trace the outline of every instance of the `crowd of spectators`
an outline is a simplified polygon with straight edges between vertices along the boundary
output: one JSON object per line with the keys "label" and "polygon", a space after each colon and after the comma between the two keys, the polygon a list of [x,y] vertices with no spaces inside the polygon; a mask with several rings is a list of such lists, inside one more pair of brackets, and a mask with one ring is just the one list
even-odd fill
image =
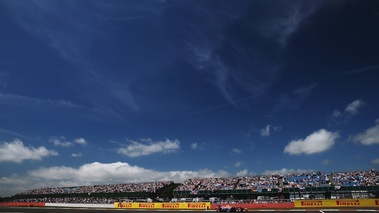
{"label": "crowd of spectators", "polygon": [[85,186],[65,187],[48,187],[36,189],[29,190],[16,195],[28,195],[51,194],[64,194],[87,193],[111,193],[134,192],[154,192],[159,189],[174,182],[172,181],[162,181],[160,182],[155,182],[133,183],[112,184],[100,185],[89,185]]}
{"label": "crowd of spectators", "polygon": [[114,204],[114,202],[118,202],[121,198],[114,198],[94,197],[70,197],[58,198],[46,197],[44,198],[35,198],[15,199],[11,201],[13,202],[18,202],[37,203],[71,203],[90,204]]}
{"label": "crowd of spectators", "polygon": [[379,172],[372,170],[367,171],[344,172],[332,173],[328,173],[318,172],[281,174],[249,176],[222,178],[208,178],[188,179],[174,190],[179,191],[223,190],[234,189],[248,189],[257,190],[266,189],[269,191],[275,188],[279,189],[286,188],[296,188],[319,187],[324,187],[333,186],[337,187],[346,186],[379,186]]}
{"label": "crowd of spectators", "polygon": [[[266,189],[269,191],[273,189],[294,188],[320,187],[331,186],[339,187],[344,186],[379,186],[379,172],[372,170],[367,171],[342,172],[332,173],[315,172],[303,173],[298,173],[263,175],[248,176],[232,177],[195,178],[187,179],[174,190],[179,191],[185,191],[218,190],[241,189],[258,190]],[[135,192],[153,192],[174,182],[172,181],[163,181],[161,182],[127,183],[117,184],[95,185],[68,187],[48,187],[30,190],[23,192],[17,195],[61,194],[89,193],[112,193]]]}

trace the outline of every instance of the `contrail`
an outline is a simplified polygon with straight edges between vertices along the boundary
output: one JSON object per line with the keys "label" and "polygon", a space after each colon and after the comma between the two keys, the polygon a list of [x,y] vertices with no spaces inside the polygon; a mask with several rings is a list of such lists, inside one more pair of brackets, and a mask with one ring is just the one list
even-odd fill
{"label": "contrail", "polygon": [[234,104],[248,100],[258,96],[262,94],[256,94],[245,98],[244,98],[234,101],[220,105],[206,109],[198,111],[193,112],[190,114],[195,114],[193,115],[200,114],[206,112],[207,112],[217,109],[225,107],[230,105],[234,105]]}
{"label": "contrail", "polygon": [[363,67],[352,70],[349,70],[345,72],[347,73],[359,73],[363,72],[374,71],[379,69],[379,65],[372,65],[374,66]]}

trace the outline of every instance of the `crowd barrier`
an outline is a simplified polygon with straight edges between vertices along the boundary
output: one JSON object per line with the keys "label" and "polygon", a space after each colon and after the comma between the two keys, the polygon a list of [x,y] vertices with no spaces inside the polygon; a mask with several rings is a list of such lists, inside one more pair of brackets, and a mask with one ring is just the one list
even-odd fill
{"label": "crowd barrier", "polygon": [[45,203],[38,203],[22,202],[3,202],[5,203],[0,203],[0,206],[7,207],[44,207],[45,205]]}
{"label": "crowd barrier", "polygon": [[115,208],[136,209],[186,209],[199,210],[203,210],[210,209],[211,205],[210,206],[210,202],[191,202],[187,203],[183,202],[176,202],[170,203],[172,202],[155,203],[135,202],[115,202],[114,205]]}
{"label": "crowd barrier", "polygon": [[[294,203],[290,202],[285,202],[281,203],[253,203],[235,204],[230,204],[232,206],[236,207],[240,207],[250,209],[293,209],[294,207]],[[216,209],[220,206],[221,207],[228,205],[228,204],[211,204],[211,209]]]}
{"label": "crowd barrier", "polygon": [[379,208],[379,199],[338,199],[336,200],[298,200],[294,201],[294,204],[295,208],[308,208],[327,207],[338,207],[336,208],[343,207],[374,207]]}

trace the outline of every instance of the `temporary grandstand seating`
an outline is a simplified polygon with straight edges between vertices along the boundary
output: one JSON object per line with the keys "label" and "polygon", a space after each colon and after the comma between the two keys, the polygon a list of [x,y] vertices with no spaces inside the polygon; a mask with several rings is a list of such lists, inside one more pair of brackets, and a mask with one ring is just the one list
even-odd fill
{"label": "temporary grandstand seating", "polygon": [[109,202],[113,200],[128,198],[141,199],[156,197],[167,199],[175,197],[182,198],[201,197],[206,198],[213,197],[217,197],[226,199],[232,197],[238,199],[255,199],[261,196],[273,198],[287,199],[308,198],[325,198],[340,197],[347,198],[357,196],[363,197],[378,196],[379,192],[379,172],[371,170],[369,171],[343,172],[326,174],[321,172],[317,172],[297,174],[281,174],[257,176],[231,177],[205,178],[193,178],[185,180],[183,183],[175,183],[172,181],[137,183],[110,184],[102,185],[67,187],[56,187],[35,189],[23,192],[12,197],[12,199],[23,199],[21,200],[36,199],[65,200],[71,200],[74,202],[81,200],[105,200],[97,202]]}

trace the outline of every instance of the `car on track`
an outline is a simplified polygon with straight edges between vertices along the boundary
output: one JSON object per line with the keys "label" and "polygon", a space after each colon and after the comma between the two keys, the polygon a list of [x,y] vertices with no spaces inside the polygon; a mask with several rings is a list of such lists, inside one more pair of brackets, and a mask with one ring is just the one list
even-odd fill
{"label": "car on track", "polygon": [[227,205],[225,206],[221,206],[219,205],[217,209],[218,212],[246,212],[248,211],[247,208],[240,207],[236,206]]}

